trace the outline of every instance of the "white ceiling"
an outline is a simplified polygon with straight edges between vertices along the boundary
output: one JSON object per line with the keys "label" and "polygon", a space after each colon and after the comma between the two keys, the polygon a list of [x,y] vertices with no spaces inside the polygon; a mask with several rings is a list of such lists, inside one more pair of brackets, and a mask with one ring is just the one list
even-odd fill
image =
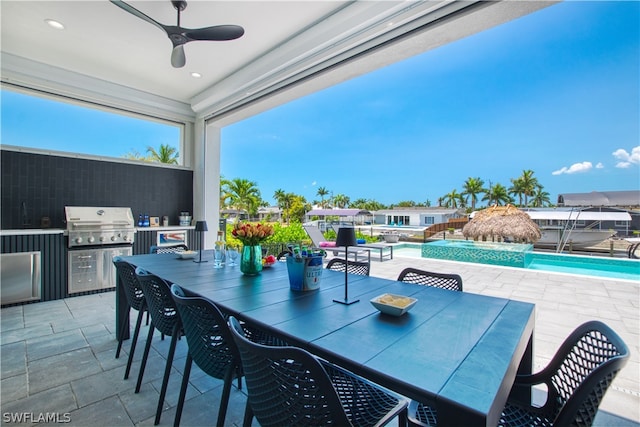
{"label": "white ceiling", "polygon": [[[233,116],[234,120],[430,49],[547,6],[554,2],[510,1],[503,2],[415,1],[203,1],[191,0],[181,17],[181,27],[196,28],[225,24],[242,25],[245,35],[237,40],[221,42],[199,41],[185,44],[187,62],[184,68],[173,68],[170,63],[171,43],[162,30],[126,12],[107,1],[23,1],[1,0],[0,4],[1,24],[2,79],[5,83],[127,108],[137,105],[138,111],[149,112],[165,111],[164,116],[189,117]],[[127,3],[165,25],[176,25],[176,12],[169,0],[161,1],[132,1]],[[45,19],[53,19],[65,24],[65,30],[56,30],[45,24]],[[191,72],[198,72],[203,76],[198,79],[192,77]]]}

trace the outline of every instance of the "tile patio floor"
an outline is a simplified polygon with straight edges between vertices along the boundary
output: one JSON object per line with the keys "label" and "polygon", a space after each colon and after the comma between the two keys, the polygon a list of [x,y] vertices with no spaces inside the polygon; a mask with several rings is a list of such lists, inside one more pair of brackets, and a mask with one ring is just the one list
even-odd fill
{"label": "tile patio floor", "polygon": [[[130,379],[122,380],[130,342],[125,342],[120,358],[115,360],[115,292],[108,292],[62,300],[5,308],[1,310],[1,425],[36,425],[45,424],[33,422],[20,423],[11,421],[8,417],[26,413],[36,418],[41,414],[58,414],[60,421],[70,420],[69,426],[152,426],[164,367],[164,360],[170,340],[155,337],[140,394],[133,394],[147,329],[142,328]],[[625,340],[631,351],[631,359],[606,395],[595,423],[599,426],[640,426],[640,282],[610,280],[444,261],[396,257],[393,261],[372,261],[372,275],[395,279],[402,269],[409,266],[440,272],[454,272],[462,275],[465,291],[531,302],[536,304],[535,355],[535,371],[545,365],[561,342],[576,326],[588,320],[599,319],[611,326]],[[194,366],[181,425],[186,426],[214,425],[217,414],[221,381],[210,379]],[[187,349],[184,338],[178,344],[162,418],[161,425],[172,425],[182,371]],[[244,390],[233,387],[226,422],[228,426],[241,425],[245,400]],[[131,325],[136,324],[133,312]]]}

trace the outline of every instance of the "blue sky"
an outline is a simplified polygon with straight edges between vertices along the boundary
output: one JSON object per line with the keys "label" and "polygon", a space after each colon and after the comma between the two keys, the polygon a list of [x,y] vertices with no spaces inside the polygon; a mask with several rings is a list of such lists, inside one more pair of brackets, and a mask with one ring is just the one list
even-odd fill
{"label": "blue sky", "polygon": [[[587,2],[567,1],[292,102],[223,129],[221,169],[225,179],[245,178],[256,182],[264,199],[270,202],[276,189],[305,196],[309,202],[317,199],[318,187],[356,199],[373,199],[388,205],[407,200],[437,204],[438,198],[456,189],[459,193],[466,178],[480,177],[486,185],[500,183],[506,187],[526,169],[532,169],[554,203],[559,193],[640,189],[640,2]],[[179,129],[44,100],[36,100],[3,90],[2,95],[2,143],[118,157],[134,150],[144,155],[147,145],[173,144],[179,138]],[[94,127],[99,113],[101,129]]]}
{"label": "blue sky", "polygon": [[530,168],[554,201],[560,193],[640,189],[640,41],[639,26],[640,2],[570,2],[562,3],[290,103],[223,129],[222,172],[226,179],[240,177],[256,181],[266,200],[278,189],[303,195],[310,201],[316,199],[319,186],[354,199],[372,199],[388,204],[408,200],[437,203],[438,198],[457,188],[459,192],[467,177],[479,177],[487,183],[509,185],[511,180]]}

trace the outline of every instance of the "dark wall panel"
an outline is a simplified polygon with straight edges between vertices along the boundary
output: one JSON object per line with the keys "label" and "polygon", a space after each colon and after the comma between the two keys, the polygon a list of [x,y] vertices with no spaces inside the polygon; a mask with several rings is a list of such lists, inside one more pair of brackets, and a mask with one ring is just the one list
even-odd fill
{"label": "dark wall panel", "polygon": [[64,228],[64,206],[115,206],[130,207],[136,219],[139,213],[161,217],[165,215],[169,216],[171,224],[177,224],[180,211],[193,212],[193,171],[152,166],[84,159],[1,150],[1,214],[0,225],[2,229],[40,228],[41,217],[50,217],[52,228]]}

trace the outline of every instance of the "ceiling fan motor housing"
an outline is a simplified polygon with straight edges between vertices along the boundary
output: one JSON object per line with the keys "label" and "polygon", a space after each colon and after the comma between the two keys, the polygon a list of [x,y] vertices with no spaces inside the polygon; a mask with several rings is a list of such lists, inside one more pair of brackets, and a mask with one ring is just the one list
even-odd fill
{"label": "ceiling fan motor housing", "polygon": [[182,0],[173,0],[170,2],[174,5],[172,6],[179,11],[181,11],[185,10],[187,6],[187,2]]}

